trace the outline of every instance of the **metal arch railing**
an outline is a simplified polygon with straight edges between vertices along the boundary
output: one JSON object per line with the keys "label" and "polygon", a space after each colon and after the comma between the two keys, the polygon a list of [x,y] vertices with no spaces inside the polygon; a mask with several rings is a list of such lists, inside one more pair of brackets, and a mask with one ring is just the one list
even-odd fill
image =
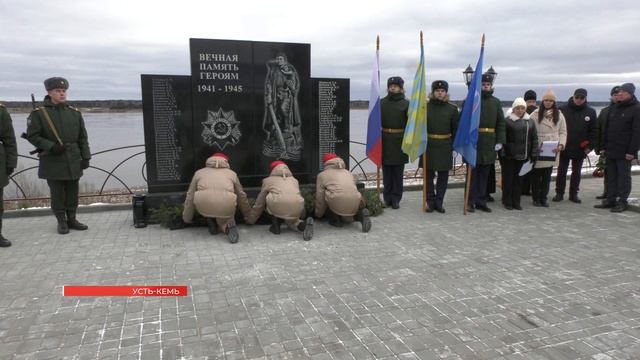
{"label": "metal arch railing", "polygon": [[[356,162],[351,168],[351,173],[357,168],[359,168],[365,181],[370,181],[375,179],[370,179],[368,175],[372,174],[375,172],[368,173],[363,169],[362,163],[370,159],[366,156],[361,159],[357,159],[352,153],[349,158]],[[451,175],[457,175],[461,174],[464,169],[465,171],[465,162],[459,161],[461,157],[459,155],[456,151],[453,151],[453,164],[451,172]],[[587,156],[584,161],[582,169],[585,170],[595,169],[595,164],[592,164],[591,158]],[[422,179],[422,177],[418,175],[419,169],[416,169],[413,176],[404,176],[404,179]],[[356,141],[350,141],[351,144],[366,146],[366,144],[362,142]]]}
{"label": "metal arch railing", "polygon": [[[126,190],[126,192],[114,193],[109,192],[109,195],[125,195],[134,194],[130,187],[119,176],[115,174],[116,170],[128,161],[135,157],[145,153],[145,151],[141,151],[129,156],[117,164],[109,170],[103,168],[98,166],[91,165],[89,168],[94,169],[103,173],[106,175],[99,192],[96,194],[90,194],[80,195],[80,197],[88,197],[101,196],[105,195],[104,189],[109,179],[113,178],[119,182]],[[38,169],[38,164],[18,171],[12,174],[9,179],[16,187],[22,196],[21,198],[7,199],[3,201],[30,200],[42,200],[49,199],[49,197],[28,197],[23,187],[16,179],[19,175],[33,169]],[[144,144],[138,144],[113,148],[96,152],[92,154],[92,158],[98,155],[120,150],[144,147]],[[38,161],[38,158],[19,154],[18,157],[31,160]],[[141,170],[142,178],[146,181],[145,171],[146,161],[142,165]]]}
{"label": "metal arch railing", "polygon": [[[124,191],[119,193],[109,192],[109,195],[129,195],[133,194],[131,188],[123,179],[116,175],[116,171],[123,165],[135,157],[145,154],[145,150],[130,155],[118,163],[109,170],[98,166],[91,165],[90,168],[101,172],[105,174],[105,178],[97,194],[88,194],[80,195],[80,197],[92,197],[105,195],[105,188],[109,179],[113,178],[122,185]],[[37,169],[39,165],[35,165],[15,172],[8,177],[22,196],[21,198],[7,199],[3,201],[30,200],[45,200],[50,197],[28,197],[22,185],[16,179],[17,176],[30,170]],[[364,181],[370,181],[376,179],[369,176],[375,174],[375,172],[367,172],[362,164],[369,159],[366,155],[360,159],[349,153],[349,158],[356,162],[349,171],[354,172],[357,168],[361,174]],[[465,168],[464,163],[460,160],[458,155],[454,150],[453,155],[453,162],[452,175],[459,175]],[[92,153],[92,158],[98,155],[121,150],[137,148],[144,148],[144,144],[117,147]],[[583,165],[583,169],[590,169],[595,167],[588,155],[585,160],[586,164]],[[141,164],[141,175],[145,182],[147,181],[146,172],[146,160]],[[418,168],[412,176],[405,176],[405,179],[422,179],[418,174]],[[38,161],[38,158],[19,154],[20,158]],[[366,143],[358,141],[348,141],[352,144],[360,146],[366,146]]]}

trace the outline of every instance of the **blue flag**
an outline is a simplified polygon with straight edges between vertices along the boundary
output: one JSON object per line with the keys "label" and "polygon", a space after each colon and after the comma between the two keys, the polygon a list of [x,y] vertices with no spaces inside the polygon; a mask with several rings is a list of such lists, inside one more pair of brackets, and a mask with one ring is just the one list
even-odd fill
{"label": "blue flag", "polygon": [[481,92],[483,61],[484,45],[482,45],[480,55],[476,67],[464,104],[460,118],[459,124],[454,141],[453,146],[456,152],[463,156],[466,162],[472,167],[476,166],[477,151],[478,131],[480,119],[481,107]]}

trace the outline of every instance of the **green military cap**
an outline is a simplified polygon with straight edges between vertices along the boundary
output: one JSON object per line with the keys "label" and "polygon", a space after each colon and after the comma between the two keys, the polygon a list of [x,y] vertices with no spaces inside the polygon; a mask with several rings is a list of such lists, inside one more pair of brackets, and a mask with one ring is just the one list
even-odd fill
{"label": "green military cap", "polygon": [[69,88],[69,83],[65,78],[59,77],[52,77],[50,78],[49,78],[44,81],[45,89],[48,91],[60,88],[65,90]]}

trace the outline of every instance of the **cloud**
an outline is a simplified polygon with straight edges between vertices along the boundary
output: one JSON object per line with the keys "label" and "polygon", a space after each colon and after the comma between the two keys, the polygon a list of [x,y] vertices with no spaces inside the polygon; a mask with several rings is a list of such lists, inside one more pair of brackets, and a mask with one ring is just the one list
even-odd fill
{"label": "cloud", "polygon": [[478,58],[481,33],[487,34],[485,64],[493,66],[499,73],[495,94],[506,101],[512,99],[530,87],[542,92],[549,87],[556,89],[560,98],[568,97],[576,86],[589,88],[591,100],[605,100],[612,84],[630,81],[640,83],[640,38],[635,35],[640,9],[633,1],[622,0],[614,3],[569,1],[540,1],[530,5],[503,0],[476,2],[389,1],[357,2],[330,0],[302,5],[299,1],[264,2],[241,1],[225,2],[193,1],[178,3],[167,1],[114,1],[104,2],[62,1],[31,1],[11,2],[3,0],[0,64],[0,100],[26,100],[31,92],[43,94],[42,81],[49,76],[66,76],[71,82],[70,97],[76,99],[140,99],[140,73],[190,74],[188,41],[189,37],[311,43],[312,76],[351,78],[352,99],[367,99],[376,35],[381,35],[381,73],[383,80],[390,76],[401,75],[410,87],[419,53],[418,32],[424,30],[427,80],[445,79],[451,83],[450,91],[453,98],[463,98],[466,90],[461,73],[468,63],[474,65]]}

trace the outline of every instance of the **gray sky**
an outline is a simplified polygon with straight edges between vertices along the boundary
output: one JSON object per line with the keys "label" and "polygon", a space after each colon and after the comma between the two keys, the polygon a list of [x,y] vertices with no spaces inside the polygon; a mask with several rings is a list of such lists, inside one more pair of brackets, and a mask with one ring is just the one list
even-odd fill
{"label": "gray sky", "polygon": [[479,53],[481,34],[486,32],[485,66],[493,65],[499,75],[495,84],[497,96],[503,100],[512,100],[530,88],[537,90],[539,99],[547,88],[552,87],[561,100],[566,100],[578,86],[588,88],[590,100],[606,100],[611,86],[632,81],[640,87],[640,38],[639,34],[640,4],[636,1],[541,1],[518,2],[502,0],[486,1],[378,1],[356,2],[344,0],[300,1],[192,1],[138,0],[70,1],[0,0],[0,100],[28,100],[32,91],[40,99],[44,94],[42,81],[49,76],[65,76],[70,82],[70,99],[141,99],[140,74],[189,74],[189,38],[231,39],[311,43],[311,74],[315,77],[347,77],[351,79],[352,100],[368,98],[370,77],[377,33],[381,36],[381,75],[385,84],[388,76],[401,75],[410,89],[419,56],[419,30],[425,33],[425,56],[428,81],[443,79],[449,81],[452,99],[464,98],[465,93],[461,72],[470,62],[474,67]]}

